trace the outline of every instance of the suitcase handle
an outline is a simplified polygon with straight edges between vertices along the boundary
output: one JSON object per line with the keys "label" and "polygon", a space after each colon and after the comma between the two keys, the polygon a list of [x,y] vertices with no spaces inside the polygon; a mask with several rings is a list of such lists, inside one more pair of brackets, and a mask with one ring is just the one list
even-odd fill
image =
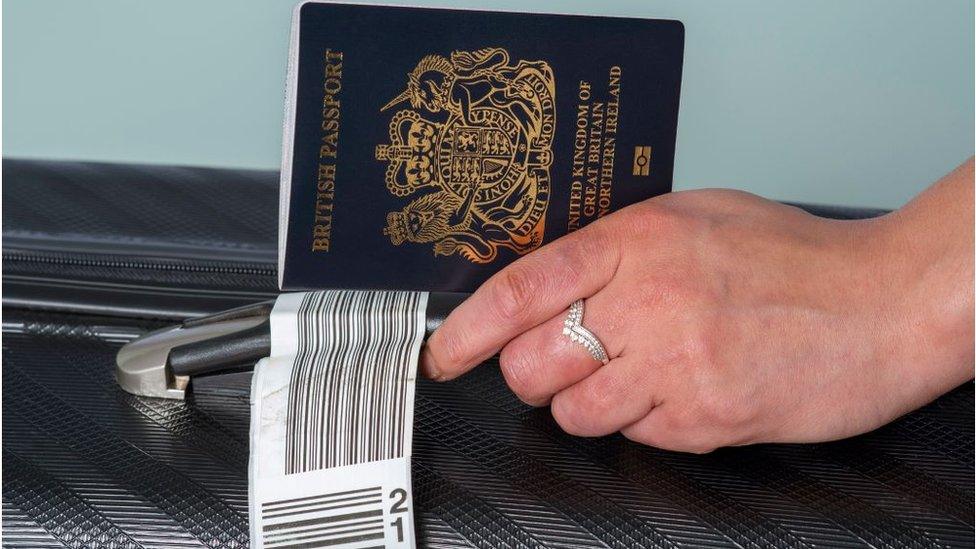
{"label": "suitcase handle", "polygon": [[[170,352],[168,364],[173,374],[177,376],[190,376],[206,374],[249,366],[270,354],[271,342],[270,324],[269,315],[274,302],[265,302],[251,307],[228,311],[190,321],[195,325],[231,320],[245,316],[261,315],[265,320],[255,326],[239,331],[174,347]],[[446,317],[469,294],[451,293],[431,293],[428,298],[426,315],[425,338],[441,325]]]}
{"label": "suitcase handle", "polygon": [[[117,354],[117,381],[124,390],[138,395],[180,399],[184,398],[190,377],[252,367],[254,363],[270,354],[271,346],[270,315],[275,301],[267,301],[185,321],[177,326],[149,333],[125,345]],[[440,326],[449,313],[469,295],[461,293],[429,293],[426,315],[425,338]]]}

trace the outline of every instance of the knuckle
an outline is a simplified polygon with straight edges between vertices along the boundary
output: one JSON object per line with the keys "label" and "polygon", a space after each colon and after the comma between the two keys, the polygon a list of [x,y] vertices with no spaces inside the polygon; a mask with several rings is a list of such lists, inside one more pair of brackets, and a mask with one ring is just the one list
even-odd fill
{"label": "knuckle", "polygon": [[713,313],[698,316],[694,329],[690,335],[688,348],[694,353],[694,358],[701,361],[710,366],[716,366],[719,359],[720,344],[730,335],[723,327],[726,323],[720,314]]}
{"label": "knuckle", "polygon": [[582,436],[593,436],[607,434],[601,426],[605,423],[608,415],[613,413],[615,406],[615,386],[612,380],[599,377],[595,379],[590,379],[577,388],[559,394],[553,403],[553,414],[557,421],[564,430],[571,434]]}
{"label": "knuckle", "polygon": [[727,388],[706,373],[700,376],[695,394],[682,414],[682,421],[688,429],[701,429],[729,434],[742,432],[749,429],[755,421],[759,404],[749,392],[736,388]]}
{"label": "knuckle", "polygon": [[552,263],[559,266],[559,282],[566,287],[576,287],[583,274],[587,264],[595,258],[597,253],[604,253],[605,249],[593,245],[594,238],[575,238],[563,243],[559,246]]}
{"label": "knuckle", "polygon": [[469,346],[466,339],[463,334],[455,331],[446,332],[442,330],[437,330],[431,338],[429,345],[431,351],[435,356],[439,365],[448,371],[462,367],[469,359]]}
{"label": "knuckle", "polygon": [[691,334],[685,338],[681,347],[676,350],[677,360],[681,362],[687,370],[695,374],[694,381],[701,387],[712,383],[712,375],[717,372],[718,367],[715,343],[709,340],[709,335],[698,329],[697,333]]}
{"label": "knuckle", "polygon": [[572,397],[564,392],[556,395],[553,399],[551,407],[551,412],[558,425],[566,432],[572,435],[581,436],[587,436],[589,432],[585,415],[581,411],[581,409]]}
{"label": "knuckle", "polygon": [[617,403],[618,385],[616,377],[607,375],[593,376],[584,383],[580,392],[580,406],[588,416],[597,418],[602,417],[612,412]]}
{"label": "knuckle", "polygon": [[598,223],[594,223],[583,228],[566,240],[565,247],[567,259],[578,263],[594,257],[602,257],[614,252],[618,244],[616,233],[612,227]]}
{"label": "knuckle", "polygon": [[732,404],[729,399],[713,390],[709,390],[700,396],[696,404],[696,414],[698,418],[698,424],[716,427],[725,427],[736,423],[737,407]]}
{"label": "knuckle", "polygon": [[516,345],[510,344],[503,349],[499,357],[500,368],[507,383],[513,392],[524,402],[532,404],[540,400],[545,395],[541,395],[540,381],[537,374],[537,369],[539,361],[536,353],[520,348]]}
{"label": "knuckle", "polygon": [[723,365],[718,356],[719,350],[714,342],[715,338],[706,337],[689,344],[684,360],[687,362],[690,380],[695,384],[694,396],[684,415],[689,426],[708,426],[725,430],[738,430],[754,421],[758,404],[756,396],[745,381],[731,386],[721,380],[729,375],[723,371]]}
{"label": "knuckle", "polygon": [[751,425],[755,418],[754,405],[750,399],[740,399],[727,395],[717,394],[706,399],[704,405],[706,409],[706,416],[711,425],[720,427],[727,432],[738,432]]}
{"label": "knuckle", "polygon": [[526,319],[544,286],[544,277],[538,268],[526,265],[515,264],[502,271],[498,280],[492,287],[492,301],[497,315],[501,320],[514,323],[519,323]]}

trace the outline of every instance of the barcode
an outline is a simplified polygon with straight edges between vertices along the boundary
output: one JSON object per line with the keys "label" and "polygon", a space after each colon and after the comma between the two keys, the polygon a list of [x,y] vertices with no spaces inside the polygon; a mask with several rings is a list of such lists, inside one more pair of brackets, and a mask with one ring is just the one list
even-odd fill
{"label": "barcode", "polygon": [[422,294],[415,292],[350,292],[326,291],[306,293],[298,310],[298,350],[291,376],[286,428],[285,473],[291,474],[404,456],[411,425],[407,424],[409,378],[424,333],[423,314],[417,314]]}
{"label": "barcode", "polygon": [[383,547],[384,530],[381,486],[336,492],[312,496],[267,502],[262,504],[263,540],[265,548],[301,547],[305,548],[332,547],[357,544],[361,548]]}

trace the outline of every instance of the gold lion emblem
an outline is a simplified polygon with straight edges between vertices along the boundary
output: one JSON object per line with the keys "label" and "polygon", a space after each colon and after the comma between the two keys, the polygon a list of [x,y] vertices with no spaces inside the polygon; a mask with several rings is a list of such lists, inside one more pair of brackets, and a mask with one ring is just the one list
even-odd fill
{"label": "gold lion emblem", "polygon": [[395,112],[389,126],[390,143],[376,146],[375,159],[389,162],[385,178],[387,189],[398,198],[421,193],[400,211],[389,212],[384,232],[395,246],[405,242],[432,243],[435,256],[458,254],[475,263],[488,263],[497,257],[499,247],[505,247],[520,255],[539,247],[543,239],[550,192],[549,170],[555,126],[555,81],[549,65],[542,61],[519,61],[513,65],[505,48],[486,48],[471,52],[454,51],[449,59],[439,55],[426,55],[407,76],[407,89],[382,108],[381,112],[406,101],[411,108]]}

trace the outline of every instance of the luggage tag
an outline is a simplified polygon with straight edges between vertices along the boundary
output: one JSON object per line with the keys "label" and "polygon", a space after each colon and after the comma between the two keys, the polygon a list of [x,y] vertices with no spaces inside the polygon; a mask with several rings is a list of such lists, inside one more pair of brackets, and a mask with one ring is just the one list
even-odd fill
{"label": "luggage tag", "polygon": [[360,548],[373,547],[415,547],[410,467],[415,383],[418,357],[425,332],[426,293],[325,291],[282,295],[271,313],[271,355],[256,364],[252,383],[249,482],[251,542],[253,548],[322,547]]}

